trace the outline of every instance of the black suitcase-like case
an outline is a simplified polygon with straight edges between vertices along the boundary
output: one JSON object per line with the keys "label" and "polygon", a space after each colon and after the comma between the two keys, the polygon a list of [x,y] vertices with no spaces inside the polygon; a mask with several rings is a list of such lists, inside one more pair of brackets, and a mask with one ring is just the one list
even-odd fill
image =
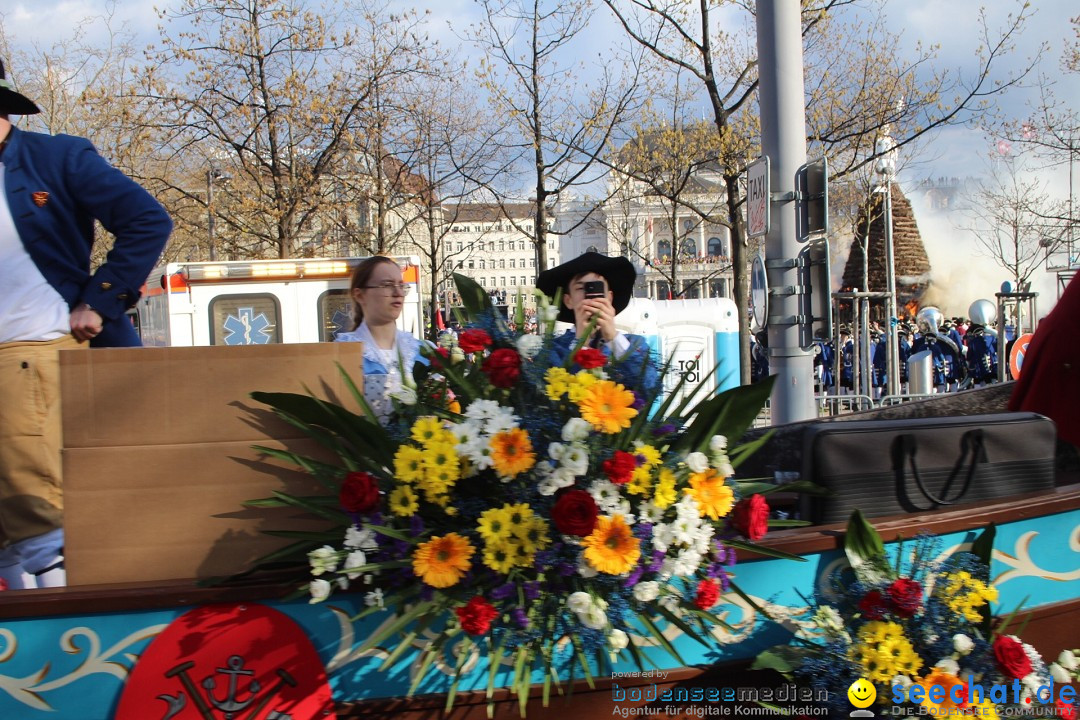
{"label": "black suitcase-like case", "polygon": [[807,430],[803,438],[802,477],[832,491],[829,497],[804,496],[801,507],[803,517],[818,523],[844,522],[857,507],[868,517],[920,512],[1054,488],[1056,430],[1052,420],[1034,413],[1002,413],[981,415],[893,420],[847,421],[823,423]]}

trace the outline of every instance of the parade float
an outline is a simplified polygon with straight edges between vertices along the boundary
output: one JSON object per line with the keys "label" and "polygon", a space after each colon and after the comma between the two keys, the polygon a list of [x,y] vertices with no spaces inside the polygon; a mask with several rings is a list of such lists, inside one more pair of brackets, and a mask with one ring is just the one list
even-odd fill
{"label": "parade float", "polygon": [[[862,639],[867,594],[882,626],[892,622],[928,647],[923,663],[955,676],[929,613],[959,594],[925,580],[965,571],[985,588],[983,608],[1011,618],[1007,629],[1047,660],[1030,672],[1045,681],[1058,652],[1076,646],[1080,588],[1080,487],[1059,472],[1048,487],[1018,495],[958,498],[852,525],[841,522],[765,530],[769,503],[797,512],[817,478],[801,447],[816,423],[767,435],[744,435],[770,388],[749,386],[693,403],[634,396],[603,358],[587,351],[562,368],[543,363],[544,339],[523,340],[492,316],[435,357],[413,392],[397,398],[401,412],[385,430],[365,419],[362,396],[352,384],[359,357],[353,344],[100,351],[63,357],[69,588],[0,593],[0,712],[17,718],[243,718],[275,720],[324,717],[594,717],[599,713],[699,716],[750,706],[833,718],[853,668],[829,675],[776,648],[822,648],[838,638]],[[755,479],[769,463],[803,473],[793,484]],[[880,571],[838,586],[854,556]],[[982,659],[997,638],[982,624],[970,636]],[[983,563],[953,567],[950,558],[969,551]],[[909,662],[901,674],[916,684],[929,676]],[[978,483],[980,469],[968,458],[963,482]],[[900,578],[919,584],[918,593],[893,591]],[[985,464],[1007,461],[984,445]]]}

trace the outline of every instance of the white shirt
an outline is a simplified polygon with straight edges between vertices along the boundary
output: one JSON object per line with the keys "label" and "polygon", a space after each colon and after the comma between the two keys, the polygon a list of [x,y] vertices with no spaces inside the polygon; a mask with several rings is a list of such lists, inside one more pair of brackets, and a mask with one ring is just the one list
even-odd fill
{"label": "white shirt", "polygon": [[4,166],[0,161],[0,343],[23,341],[43,341],[56,339],[70,333],[70,310],[65,300],[45,279],[26,250],[18,235],[7,201]]}

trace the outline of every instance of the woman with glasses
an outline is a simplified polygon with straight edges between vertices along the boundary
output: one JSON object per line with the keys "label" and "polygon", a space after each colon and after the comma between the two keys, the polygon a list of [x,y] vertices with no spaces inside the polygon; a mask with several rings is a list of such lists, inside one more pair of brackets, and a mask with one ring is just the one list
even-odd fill
{"label": "woman with glasses", "polygon": [[427,360],[419,354],[420,340],[410,333],[398,330],[396,322],[400,315],[411,286],[402,282],[402,269],[393,259],[383,256],[374,256],[361,261],[354,270],[350,285],[350,292],[353,302],[352,316],[354,325],[351,332],[338,333],[336,341],[358,341],[363,343],[363,376],[365,397],[380,422],[385,423],[393,407],[390,396],[403,390],[405,378],[410,378],[413,365],[417,360],[427,365]]}

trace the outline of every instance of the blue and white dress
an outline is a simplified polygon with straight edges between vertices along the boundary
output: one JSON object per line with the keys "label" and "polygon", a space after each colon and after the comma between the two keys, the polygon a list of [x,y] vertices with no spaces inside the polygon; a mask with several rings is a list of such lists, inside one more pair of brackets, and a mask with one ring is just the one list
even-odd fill
{"label": "blue and white dress", "polygon": [[393,348],[383,349],[378,346],[366,324],[362,323],[355,331],[338,333],[335,340],[341,342],[362,342],[364,346],[363,353],[363,390],[365,398],[381,424],[385,424],[393,407],[391,395],[403,389],[403,375],[411,378],[413,365],[417,360],[427,365],[427,360],[420,355],[421,341],[411,334],[403,331],[397,331]]}

